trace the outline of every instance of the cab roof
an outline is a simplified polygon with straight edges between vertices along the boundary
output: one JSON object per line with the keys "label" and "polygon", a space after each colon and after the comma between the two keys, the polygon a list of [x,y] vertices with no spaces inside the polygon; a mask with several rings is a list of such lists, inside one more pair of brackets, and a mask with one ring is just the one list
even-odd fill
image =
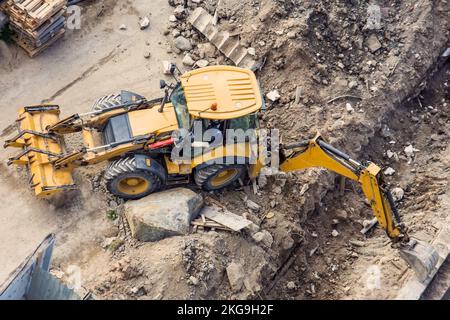
{"label": "cab roof", "polygon": [[189,113],[193,116],[207,119],[220,120],[231,119],[241,117],[256,112],[261,108],[263,103],[262,96],[255,74],[251,70],[230,66],[211,66],[198,69],[188,72],[181,76],[181,81],[184,91],[187,103]]}

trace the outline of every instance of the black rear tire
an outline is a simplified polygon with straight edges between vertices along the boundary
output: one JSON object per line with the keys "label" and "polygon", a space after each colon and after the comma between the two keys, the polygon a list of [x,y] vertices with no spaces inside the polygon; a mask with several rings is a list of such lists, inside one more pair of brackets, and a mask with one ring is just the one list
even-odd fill
{"label": "black rear tire", "polygon": [[139,199],[157,191],[161,189],[162,181],[156,174],[150,171],[137,169],[135,159],[134,156],[123,158],[111,162],[105,172],[104,177],[108,191],[117,196],[124,199]]}
{"label": "black rear tire", "polygon": [[122,104],[121,94],[117,94],[112,94],[104,96],[96,100],[92,107],[92,111],[99,111],[116,106]]}
{"label": "black rear tire", "polygon": [[215,164],[198,170],[197,169],[194,175],[194,179],[197,185],[203,189],[207,191],[219,190],[226,187],[230,185],[236,181],[243,176],[246,171],[246,165],[223,165]]}

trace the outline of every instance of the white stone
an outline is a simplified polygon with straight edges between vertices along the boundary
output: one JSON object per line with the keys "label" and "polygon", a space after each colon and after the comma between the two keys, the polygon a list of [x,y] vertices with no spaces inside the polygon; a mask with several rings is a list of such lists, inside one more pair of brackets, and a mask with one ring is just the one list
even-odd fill
{"label": "white stone", "polygon": [[395,172],[395,170],[393,168],[389,167],[388,168],[384,170],[384,174],[387,176],[392,176]]}
{"label": "white stone", "polygon": [[404,190],[402,188],[396,187],[391,190],[391,193],[394,199],[394,201],[399,201],[403,199],[404,195]]}
{"label": "white stone", "polygon": [[200,68],[203,68],[209,65],[209,61],[204,59],[203,59],[196,61],[195,65]]}
{"label": "white stone", "polygon": [[354,109],[350,103],[346,103],[346,106],[345,107],[347,112],[349,113],[353,113],[354,111]]}
{"label": "white stone", "polygon": [[191,54],[186,54],[183,59],[182,62],[184,65],[188,66],[192,66],[196,63],[195,62],[190,55]]}
{"label": "white stone", "polygon": [[336,229],[333,229],[331,234],[332,234],[333,237],[336,237],[340,234],[339,233]]}
{"label": "white stone", "polygon": [[404,148],[404,150],[405,154],[409,157],[412,157],[416,151],[417,152],[421,150],[417,149],[415,149],[412,145],[408,145],[408,146]]}
{"label": "white stone", "polygon": [[277,90],[273,90],[266,94],[267,99],[268,99],[273,102],[277,101],[281,97],[278,91]]}

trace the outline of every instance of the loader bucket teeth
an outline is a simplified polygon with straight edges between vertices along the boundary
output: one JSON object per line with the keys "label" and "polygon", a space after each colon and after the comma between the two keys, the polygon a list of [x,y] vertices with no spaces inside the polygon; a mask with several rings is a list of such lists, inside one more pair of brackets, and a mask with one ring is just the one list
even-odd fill
{"label": "loader bucket teeth", "polygon": [[13,147],[23,149],[15,156],[9,158],[8,165],[23,165],[27,166],[30,177],[30,186],[34,189],[35,193],[38,197],[44,197],[49,196],[63,190],[70,189],[74,186],[70,168],[55,168],[54,164],[56,160],[61,159],[64,155],[63,145],[61,145],[62,137],[49,133],[47,129],[59,121],[59,107],[55,105],[38,105],[24,107],[20,109],[18,118],[16,122],[18,129],[18,133],[13,137],[5,141],[4,148]]}
{"label": "loader bucket teeth", "polygon": [[409,242],[399,249],[400,255],[408,264],[415,272],[419,281],[423,282],[432,274],[434,269],[435,269],[439,259],[439,254],[432,246],[425,242],[420,241],[416,239],[410,239]]}

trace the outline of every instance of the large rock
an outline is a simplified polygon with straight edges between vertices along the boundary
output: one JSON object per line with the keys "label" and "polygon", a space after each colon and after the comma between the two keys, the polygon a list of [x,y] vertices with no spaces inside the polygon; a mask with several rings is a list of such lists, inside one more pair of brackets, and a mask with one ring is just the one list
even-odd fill
{"label": "large rock", "polygon": [[197,216],[203,205],[203,200],[202,196],[186,188],[176,188],[153,194],[141,199],[126,202],[124,206],[124,212],[130,227],[133,237],[141,241],[157,241],[170,236],[187,234],[190,229],[190,222]]}

